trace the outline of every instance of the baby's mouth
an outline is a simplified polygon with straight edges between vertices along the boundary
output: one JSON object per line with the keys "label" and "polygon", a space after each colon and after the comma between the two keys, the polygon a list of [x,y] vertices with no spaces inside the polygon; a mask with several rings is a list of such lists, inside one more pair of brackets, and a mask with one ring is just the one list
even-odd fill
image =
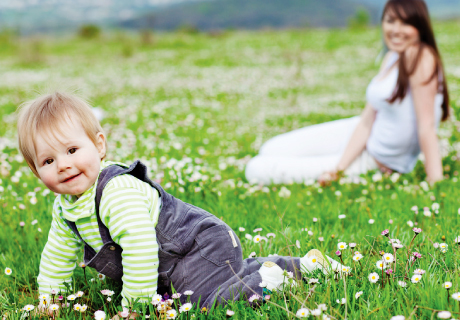
{"label": "baby's mouth", "polygon": [[80,172],[79,174],[72,176],[68,178],[63,181],[64,183],[67,182],[74,180],[76,178],[82,174]]}

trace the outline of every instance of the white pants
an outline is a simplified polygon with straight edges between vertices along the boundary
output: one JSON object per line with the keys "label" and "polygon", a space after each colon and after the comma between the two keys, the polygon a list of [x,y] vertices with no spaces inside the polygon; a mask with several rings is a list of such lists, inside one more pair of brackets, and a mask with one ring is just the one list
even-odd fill
{"label": "white pants", "polygon": [[[350,118],[343,119],[310,126],[279,135],[269,140],[261,147],[259,155],[251,159],[247,165],[245,174],[249,182],[256,183],[268,184],[273,183],[288,183],[295,182],[300,183],[317,178],[326,171],[334,170],[337,165],[348,142],[359,120],[358,116]],[[345,170],[346,175],[356,176],[378,168],[374,158],[365,151]]]}

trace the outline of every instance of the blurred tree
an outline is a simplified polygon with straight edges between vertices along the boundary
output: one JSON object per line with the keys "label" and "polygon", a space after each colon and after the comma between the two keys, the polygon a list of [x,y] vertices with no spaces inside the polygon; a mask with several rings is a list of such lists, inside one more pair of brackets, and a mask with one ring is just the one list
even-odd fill
{"label": "blurred tree", "polygon": [[369,11],[366,8],[362,7],[358,7],[354,16],[349,19],[349,27],[354,28],[364,28],[368,26],[370,22],[371,19]]}
{"label": "blurred tree", "polygon": [[100,27],[96,25],[92,24],[86,24],[88,25],[83,25],[79,28],[78,33],[79,36],[83,38],[88,39],[96,38],[100,35],[101,31]]}
{"label": "blurred tree", "polygon": [[151,29],[143,29],[140,31],[140,35],[141,43],[143,46],[149,46],[153,44],[154,42],[154,35]]}

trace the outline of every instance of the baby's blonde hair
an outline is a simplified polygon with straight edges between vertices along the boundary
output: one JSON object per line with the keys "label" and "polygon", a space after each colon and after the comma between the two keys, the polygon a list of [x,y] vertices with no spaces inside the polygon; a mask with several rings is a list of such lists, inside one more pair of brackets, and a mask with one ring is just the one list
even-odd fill
{"label": "baby's blonde hair", "polygon": [[62,124],[74,120],[79,121],[90,140],[97,146],[97,134],[104,131],[91,109],[90,105],[83,99],[74,94],[56,91],[54,93],[42,95],[31,101],[23,103],[19,108],[19,115],[17,124],[19,148],[33,173],[39,177],[34,161],[36,157],[35,146],[35,140],[39,132],[47,131],[47,132],[63,134]]}

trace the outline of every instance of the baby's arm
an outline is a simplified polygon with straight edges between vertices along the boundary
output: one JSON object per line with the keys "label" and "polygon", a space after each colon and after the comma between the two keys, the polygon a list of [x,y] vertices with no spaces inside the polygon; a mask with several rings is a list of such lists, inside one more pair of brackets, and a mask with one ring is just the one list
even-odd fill
{"label": "baby's arm", "polygon": [[109,230],[113,240],[122,247],[123,283],[122,295],[123,299],[122,306],[129,306],[129,301],[139,298],[141,302],[149,302],[149,297],[156,293],[158,274],[158,245],[156,239],[155,226],[158,219],[158,207],[159,199],[158,192],[130,175],[124,175],[113,179],[105,188],[100,206],[101,218]]}
{"label": "baby's arm", "polygon": [[50,294],[52,289],[59,291],[65,291],[65,283],[71,284],[72,280],[71,278],[76,265],[77,255],[82,245],[67,225],[64,220],[62,220],[57,212],[56,201],[53,210],[53,218],[47,241],[41,256],[39,274],[37,279],[40,294]]}

